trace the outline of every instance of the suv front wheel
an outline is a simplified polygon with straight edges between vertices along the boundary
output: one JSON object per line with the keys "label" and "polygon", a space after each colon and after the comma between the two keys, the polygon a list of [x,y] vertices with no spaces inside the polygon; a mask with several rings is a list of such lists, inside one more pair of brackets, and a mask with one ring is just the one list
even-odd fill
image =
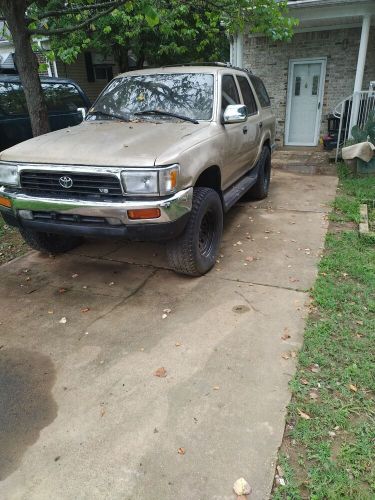
{"label": "suv front wheel", "polygon": [[169,264],[175,271],[186,275],[195,276],[199,276],[208,272],[214,265],[218,255],[222,236],[223,226],[223,212],[221,200],[217,192],[210,188],[198,187],[194,189],[192,208],[187,226],[182,234],[177,238],[169,242],[167,248],[167,253]]}
{"label": "suv front wheel", "polygon": [[19,228],[20,232],[23,238],[29,246],[38,251],[49,254],[59,254],[71,250],[82,243],[82,239],[79,237],[54,234],[39,232],[24,228]]}

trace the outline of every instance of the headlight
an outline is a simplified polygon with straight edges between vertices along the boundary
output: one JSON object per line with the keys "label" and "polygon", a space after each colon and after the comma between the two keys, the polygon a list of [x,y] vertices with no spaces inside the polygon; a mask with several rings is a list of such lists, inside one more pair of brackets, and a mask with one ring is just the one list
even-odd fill
{"label": "headlight", "polygon": [[135,171],[130,170],[126,171],[122,171],[121,176],[124,187],[127,194],[140,194],[149,195],[153,194],[158,195],[158,172],[149,170],[142,171],[134,170]]}
{"label": "headlight", "polygon": [[175,192],[177,187],[179,170],[179,165],[171,165],[173,166],[157,169],[159,170],[137,170],[133,169],[125,170],[121,172],[122,183],[127,194],[132,195],[159,195],[164,196]]}
{"label": "headlight", "polygon": [[0,185],[4,185],[17,186],[19,185],[19,178],[17,165],[1,162],[0,163]]}

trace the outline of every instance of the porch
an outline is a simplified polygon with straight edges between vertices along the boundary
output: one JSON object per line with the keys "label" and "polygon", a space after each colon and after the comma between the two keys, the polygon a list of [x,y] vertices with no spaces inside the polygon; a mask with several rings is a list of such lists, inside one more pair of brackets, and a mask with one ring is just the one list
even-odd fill
{"label": "porch", "polygon": [[347,120],[347,129],[351,130],[361,116],[360,92],[375,89],[375,29],[373,25],[375,20],[375,2],[368,0],[298,0],[289,2],[290,15],[299,18],[300,23],[293,38],[290,43],[269,41],[265,37],[249,34],[236,36],[233,42],[231,54],[233,64],[249,68],[264,80],[269,92],[277,120],[277,142],[279,147],[290,146],[317,146],[328,132],[328,121],[336,107],[336,117],[340,119],[340,111],[336,106],[347,98],[351,99],[350,116]]}

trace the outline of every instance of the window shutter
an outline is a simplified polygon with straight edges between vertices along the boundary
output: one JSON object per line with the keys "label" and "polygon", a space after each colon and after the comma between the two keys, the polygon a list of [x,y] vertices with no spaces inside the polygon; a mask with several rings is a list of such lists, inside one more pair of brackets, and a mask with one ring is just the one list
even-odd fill
{"label": "window shutter", "polygon": [[86,70],[87,78],[88,82],[95,82],[95,78],[94,69],[92,61],[92,57],[91,52],[85,52],[84,54]]}

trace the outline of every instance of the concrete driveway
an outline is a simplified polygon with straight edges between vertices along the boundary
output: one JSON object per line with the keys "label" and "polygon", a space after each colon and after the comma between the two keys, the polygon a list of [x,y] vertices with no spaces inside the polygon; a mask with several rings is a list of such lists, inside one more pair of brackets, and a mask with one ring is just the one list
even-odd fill
{"label": "concrete driveway", "polygon": [[[272,486],[276,454],[283,435],[285,410],[290,398],[288,383],[295,369],[295,352],[301,347],[309,288],[313,284],[327,226],[327,203],[333,199],[337,181],[334,177],[307,176],[275,171],[269,199],[259,203],[239,203],[226,217],[222,256],[215,269],[199,280],[177,275],[166,268],[163,246],[120,242],[90,242],[67,255],[52,259],[33,252],[0,268],[0,498],[5,499],[233,500],[232,485],[243,475],[253,488],[252,499],[267,499]],[[166,377],[154,376],[158,368],[165,368]]]}

